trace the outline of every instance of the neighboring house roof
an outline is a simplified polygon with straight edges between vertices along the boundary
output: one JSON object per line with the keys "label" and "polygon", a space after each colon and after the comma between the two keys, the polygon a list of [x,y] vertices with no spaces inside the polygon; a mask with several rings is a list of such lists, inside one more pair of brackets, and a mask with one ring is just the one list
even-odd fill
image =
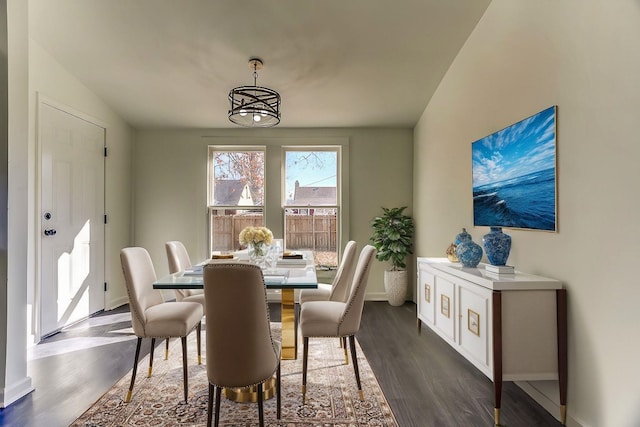
{"label": "neighboring house roof", "polygon": [[215,180],[214,187],[214,204],[224,206],[253,206],[255,198],[253,193],[248,185],[239,180]]}
{"label": "neighboring house roof", "polygon": [[301,206],[337,205],[337,187],[300,186],[298,181],[296,180],[292,205]]}

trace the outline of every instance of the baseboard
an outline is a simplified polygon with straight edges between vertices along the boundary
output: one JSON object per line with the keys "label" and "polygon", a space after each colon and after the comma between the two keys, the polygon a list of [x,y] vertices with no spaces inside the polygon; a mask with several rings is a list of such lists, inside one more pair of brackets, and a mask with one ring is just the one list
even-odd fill
{"label": "baseboard", "polygon": [[365,300],[368,301],[389,301],[385,292],[367,292],[365,296]]}
{"label": "baseboard", "polygon": [[[537,389],[530,382],[524,381],[515,381],[514,383],[539,404],[560,422],[560,409],[559,405]],[[568,413],[567,412],[565,425],[568,427],[585,427]]]}
{"label": "baseboard", "polygon": [[124,296],[108,302],[108,306],[105,307],[105,310],[112,310],[119,307],[129,303],[128,297]]}
{"label": "baseboard", "polygon": [[1,390],[0,393],[0,407],[5,408],[33,391],[35,391],[30,377],[25,377],[19,382]]}

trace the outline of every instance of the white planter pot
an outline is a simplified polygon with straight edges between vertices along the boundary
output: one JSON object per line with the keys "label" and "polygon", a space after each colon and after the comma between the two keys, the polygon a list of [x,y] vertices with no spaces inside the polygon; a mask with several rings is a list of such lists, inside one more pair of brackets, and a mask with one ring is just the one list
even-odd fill
{"label": "white planter pot", "polygon": [[393,306],[399,306],[404,304],[406,298],[408,286],[408,276],[406,270],[397,270],[399,271],[386,270],[384,273],[384,284],[385,290],[389,304]]}

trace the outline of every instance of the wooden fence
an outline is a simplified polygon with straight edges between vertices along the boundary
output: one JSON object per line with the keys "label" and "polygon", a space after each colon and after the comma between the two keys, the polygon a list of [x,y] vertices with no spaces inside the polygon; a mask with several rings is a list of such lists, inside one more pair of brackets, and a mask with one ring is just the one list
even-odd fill
{"label": "wooden fence", "polygon": [[[318,251],[337,252],[337,221],[335,215],[287,215],[285,228],[286,236],[286,248],[292,250],[300,250],[304,249]],[[228,251],[240,249],[238,238],[240,231],[247,226],[263,226],[263,215],[211,215],[211,229],[214,237],[213,242],[213,251]]]}

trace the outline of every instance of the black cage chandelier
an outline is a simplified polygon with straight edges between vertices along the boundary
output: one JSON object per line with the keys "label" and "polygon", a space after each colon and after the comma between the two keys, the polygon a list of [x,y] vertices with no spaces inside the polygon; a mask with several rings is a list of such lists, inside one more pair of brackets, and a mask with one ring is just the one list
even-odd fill
{"label": "black cage chandelier", "polygon": [[236,87],[229,92],[230,109],[228,112],[228,117],[230,121],[238,125],[246,127],[272,127],[278,125],[280,121],[280,107],[281,99],[279,93],[271,89],[256,85],[258,70],[262,69],[263,64],[262,60],[257,58],[250,58],[249,65],[253,71],[254,85]]}

